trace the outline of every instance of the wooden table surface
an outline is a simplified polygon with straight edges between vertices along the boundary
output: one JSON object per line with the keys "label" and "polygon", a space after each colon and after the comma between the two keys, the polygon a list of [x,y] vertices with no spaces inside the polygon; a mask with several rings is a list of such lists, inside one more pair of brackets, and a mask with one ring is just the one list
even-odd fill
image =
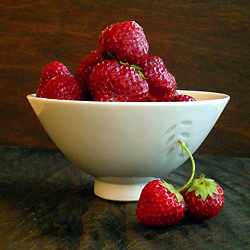
{"label": "wooden table surface", "polygon": [[[225,194],[225,203],[219,215],[210,220],[196,224],[185,216],[181,222],[170,228],[156,229],[146,227],[138,221],[135,212],[137,202],[116,202],[104,200],[95,196],[93,192],[93,178],[71,164],[58,149],[47,149],[16,147],[0,147],[0,249],[7,250],[44,250],[73,249],[77,250],[84,249],[143,249],[147,250],[154,249],[175,249],[182,250],[193,249],[210,250],[223,249],[250,249],[250,159],[201,155],[195,155],[197,168],[196,175],[203,173],[215,180],[223,187]],[[163,179],[167,181],[177,188],[183,185],[189,177],[191,165],[189,161]]]}
{"label": "wooden table surface", "polygon": [[179,89],[186,89],[212,91],[226,93],[231,96],[231,100],[209,136],[198,150],[200,154],[222,155],[244,157],[250,157],[250,149],[249,145],[250,137],[250,83],[249,67],[250,55],[250,1],[243,0],[215,1],[202,0],[198,1],[168,0],[150,1],[128,0],[124,1],[108,0],[97,0],[93,1],[83,0],[63,0],[59,1],[43,0],[32,1],[28,0],[1,0],[0,7],[0,101],[0,146],[9,146],[40,147],[56,148],[39,123],[26,99],[26,95],[35,92],[43,69],[49,63],[56,60],[64,63],[73,74],[81,61],[90,51],[97,48],[97,40],[101,31],[113,23],[129,20],[136,20],[143,28],[150,46],[150,55],[156,55],[161,57],[170,71],[176,78]]}

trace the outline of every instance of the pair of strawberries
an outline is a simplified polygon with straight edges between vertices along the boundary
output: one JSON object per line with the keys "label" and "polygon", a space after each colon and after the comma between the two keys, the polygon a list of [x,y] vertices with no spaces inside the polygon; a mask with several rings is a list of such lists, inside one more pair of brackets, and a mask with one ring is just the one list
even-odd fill
{"label": "pair of strawberries", "polygon": [[134,21],[126,21],[121,23],[117,23],[107,27],[101,33],[98,40],[98,49],[90,52],[81,62],[73,76],[63,64],[58,62],[54,62],[47,65],[44,70],[37,89],[37,97],[73,100],[88,100],[114,102],[133,102],[156,101],[164,102],[173,101],[195,101],[192,97],[180,95],[176,92],[177,84],[174,76],[169,72],[161,58],[156,56],[149,56],[149,46],[142,27]]}
{"label": "pair of strawberries", "polygon": [[214,180],[205,178],[204,174],[199,179],[193,179],[195,171],[195,163],[192,156],[184,142],[179,141],[183,150],[187,151],[191,159],[193,168],[191,177],[187,183],[179,190],[175,190],[171,184],[169,184],[162,180],[155,180],[148,183],[143,189],[137,204],[136,214],[139,221],[148,226],[157,227],[162,227],[171,226],[179,222],[183,217],[185,212],[190,217],[196,220],[202,221],[210,219],[218,215],[220,212],[224,203],[224,191]]}

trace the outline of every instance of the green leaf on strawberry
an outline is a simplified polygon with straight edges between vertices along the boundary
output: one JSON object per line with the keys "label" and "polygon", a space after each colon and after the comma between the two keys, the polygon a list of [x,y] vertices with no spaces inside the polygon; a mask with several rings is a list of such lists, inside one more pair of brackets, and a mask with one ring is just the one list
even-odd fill
{"label": "green leaf on strawberry", "polygon": [[107,52],[108,58],[111,60],[117,61],[117,59],[109,52]]}
{"label": "green leaf on strawberry", "polygon": [[131,64],[133,65],[129,65],[129,63],[124,63],[120,61],[120,64],[124,66],[127,65],[132,67],[137,70],[141,77],[145,80],[148,79],[143,75],[142,71],[141,73],[142,68],[138,66]]}
{"label": "green leaf on strawberry", "polygon": [[142,69],[142,68],[138,66],[131,64],[133,65],[129,65],[139,71],[143,70]]}
{"label": "green leaf on strawberry", "polygon": [[161,185],[166,188],[173,194],[175,195],[178,201],[178,202],[183,201],[184,201],[183,197],[178,191],[174,189],[173,185],[172,185],[168,183],[163,180],[162,179],[163,183]]}
{"label": "green leaf on strawberry", "polygon": [[217,187],[219,186],[218,184],[214,182],[214,180],[206,178],[204,174],[202,174],[200,178],[196,179],[195,178],[188,189],[187,188],[186,194],[190,192],[195,191],[195,195],[198,196],[200,195],[203,201],[205,201],[208,195],[212,198],[213,198],[213,193],[218,194],[218,192]]}
{"label": "green leaf on strawberry", "polygon": [[[138,66],[133,64],[131,65],[128,64],[130,63],[125,63],[121,61],[119,63],[124,66],[130,66],[137,70],[141,77],[145,80],[147,79],[142,72],[141,73],[142,68]],[[109,52],[107,52],[108,58],[111,60],[117,61],[117,59]]]}
{"label": "green leaf on strawberry", "polygon": [[144,80],[147,80],[148,78],[147,79],[139,69],[138,72]]}

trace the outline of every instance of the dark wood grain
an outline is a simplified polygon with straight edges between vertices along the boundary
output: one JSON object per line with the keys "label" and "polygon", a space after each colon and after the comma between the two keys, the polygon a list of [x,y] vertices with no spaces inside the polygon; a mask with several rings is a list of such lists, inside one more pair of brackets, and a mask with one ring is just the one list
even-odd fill
{"label": "dark wood grain", "polygon": [[[185,217],[181,222],[170,228],[154,229],[146,227],[139,222],[136,217],[136,202],[125,203],[121,202],[113,202],[101,199],[95,196],[93,192],[93,178],[72,165],[58,150],[52,149],[18,148],[0,147],[0,249],[8,250],[17,249],[33,250],[58,249],[139,249],[171,249],[248,249],[250,242],[250,170],[250,160],[245,158],[236,158],[201,155],[195,157],[197,168],[197,176],[203,173],[214,179],[223,187],[225,194],[225,203],[219,215],[213,219],[200,223],[196,223]],[[191,163],[187,161],[185,164],[164,178],[177,188],[181,186],[189,179]]]}
{"label": "dark wood grain", "polygon": [[198,153],[246,157],[250,157],[250,149],[248,145],[250,137],[250,111],[249,62],[250,6],[249,1],[242,0],[230,1],[168,1],[116,1],[112,0],[100,1],[51,1],[47,0],[29,1],[12,1],[2,0],[0,6],[1,19],[0,24],[0,51],[1,55],[0,66],[0,113],[1,117],[0,128],[0,145],[43,147],[54,148],[55,146],[40,125],[26,99],[27,94],[35,92],[43,68],[50,62],[57,60],[65,64],[73,74],[84,56],[97,47],[97,40],[100,33],[105,27],[113,23],[128,20],[135,20],[143,27],[150,45],[150,54],[160,56],[176,78],[180,89],[204,90],[227,93],[231,96],[230,102],[213,130],[198,151]]}

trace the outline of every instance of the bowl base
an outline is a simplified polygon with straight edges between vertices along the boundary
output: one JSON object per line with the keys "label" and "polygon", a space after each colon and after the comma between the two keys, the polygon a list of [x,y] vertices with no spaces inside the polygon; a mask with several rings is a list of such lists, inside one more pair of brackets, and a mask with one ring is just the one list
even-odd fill
{"label": "bowl base", "polygon": [[153,180],[157,179],[158,178],[148,177],[102,177],[98,178],[95,178],[94,185],[94,192],[98,197],[109,200],[116,201],[127,202],[134,201],[138,201],[142,190],[147,183]]}

